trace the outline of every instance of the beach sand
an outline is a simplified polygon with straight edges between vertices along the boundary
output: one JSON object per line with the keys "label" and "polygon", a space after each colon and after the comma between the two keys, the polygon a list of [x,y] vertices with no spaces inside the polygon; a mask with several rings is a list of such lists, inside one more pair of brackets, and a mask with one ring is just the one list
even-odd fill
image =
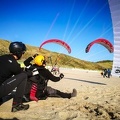
{"label": "beach sand", "polygon": [[72,92],[73,88],[76,88],[78,93],[77,96],[70,99],[56,98],[48,98],[45,100],[40,100],[37,102],[34,101],[30,102],[29,101],[30,107],[28,110],[24,111],[20,111],[12,114],[11,109],[12,99],[8,101],[0,106],[0,120],[4,119],[7,120],[13,120],[11,119],[18,120],[114,120],[120,120],[120,78],[116,77],[107,78],[103,78],[100,73],[101,72],[85,70],[69,69],[60,69],[60,73],[61,72],[65,75],[63,79],[61,81],[57,82],[53,82],[49,81],[49,85],[52,87],[64,92]]}

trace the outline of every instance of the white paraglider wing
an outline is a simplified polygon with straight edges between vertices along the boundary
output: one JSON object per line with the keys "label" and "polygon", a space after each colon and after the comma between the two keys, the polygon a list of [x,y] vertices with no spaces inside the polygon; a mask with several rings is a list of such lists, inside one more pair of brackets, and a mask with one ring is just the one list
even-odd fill
{"label": "white paraglider wing", "polygon": [[119,76],[120,78],[120,0],[108,0],[109,4],[110,11],[113,25],[113,29],[114,39],[114,53],[113,64],[112,71],[112,75]]}

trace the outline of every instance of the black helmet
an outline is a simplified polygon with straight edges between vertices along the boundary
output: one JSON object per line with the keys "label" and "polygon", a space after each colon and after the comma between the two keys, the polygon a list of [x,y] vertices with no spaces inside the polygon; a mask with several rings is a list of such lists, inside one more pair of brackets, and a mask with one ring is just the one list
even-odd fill
{"label": "black helmet", "polygon": [[26,50],[26,48],[25,44],[24,44],[21,42],[11,42],[9,46],[9,50],[11,54],[12,52],[12,54],[17,56],[18,59],[20,59],[23,53],[24,54]]}

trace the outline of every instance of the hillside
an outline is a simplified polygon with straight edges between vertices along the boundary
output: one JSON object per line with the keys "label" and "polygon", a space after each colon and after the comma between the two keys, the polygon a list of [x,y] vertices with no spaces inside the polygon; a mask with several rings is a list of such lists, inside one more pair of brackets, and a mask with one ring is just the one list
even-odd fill
{"label": "hillside", "polygon": [[[27,48],[27,52],[24,55],[22,60],[20,61],[24,61],[27,57],[34,55],[36,53],[41,54],[45,56],[47,60],[47,65],[52,65],[52,64],[54,65],[57,61],[57,64],[61,67],[77,68],[85,69],[96,70],[101,70],[105,68],[112,68],[112,63],[114,62],[110,61],[107,61],[93,62],[86,61],[75,58],[64,54],[60,54],[55,52],[53,52],[43,49],[39,50],[38,47],[27,45],[26,44]],[[10,43],[10,41],[6,40],[0,39],[0,55],[2,55],[6,53],[9,53],[8,48],[8,47]]]}

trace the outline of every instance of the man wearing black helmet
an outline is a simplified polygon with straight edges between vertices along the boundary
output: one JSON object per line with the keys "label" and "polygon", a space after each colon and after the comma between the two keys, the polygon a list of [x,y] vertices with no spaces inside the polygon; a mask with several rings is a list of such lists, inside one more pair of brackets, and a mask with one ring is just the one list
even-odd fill
{"label": "man wearing black helmet", "polygon": [[8,95],[10,93],[16,88],[16,91],[14,96],[13,99],[12,107],[11,112],[15,112],[21,110],[27,110],[29,108],[29,104],[24,105],[23,103],[22,105],[22,100],[24,92],[25,86],[26,88],[27,77],[32,75],[33,74],[29,71],[30,72],[23,72],[23,70],[20,66],[20,64],[18,64],[17,60],[19,60],[25,52],[26,50],[26,45],[21,42],[11,42],[9,46],[9,48],[10,54],[7,54],[0,56],[0,104],[2,104],[3,98],[4,97]]}

